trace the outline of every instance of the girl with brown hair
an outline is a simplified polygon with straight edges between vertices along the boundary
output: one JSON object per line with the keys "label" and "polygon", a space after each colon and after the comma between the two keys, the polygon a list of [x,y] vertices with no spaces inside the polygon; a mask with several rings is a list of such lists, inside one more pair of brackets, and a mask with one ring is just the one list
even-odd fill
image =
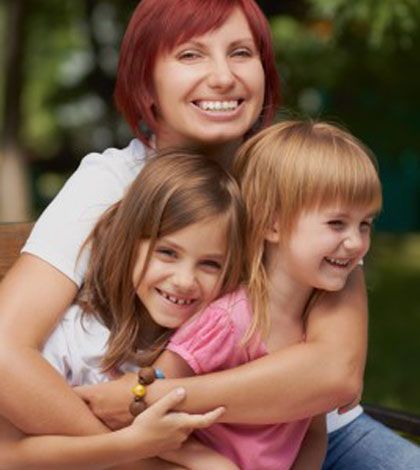
{"label": "girl with brown hair", "polygon": [[[90,251],[87,273],[76,302],[66,313],[44,346],[43,355],[73,386],[103,382],[124,372],[138,370],[138,362],[150,364],[161,352],[174,330],[202,311],[215,297],[232,291],[239,284],[242,273],[243,238],[245,230],[245,214],[238,186],[234,179],[215,162],[198,155],[184,152],[165,153],[149,160],[122,200],[108,209],[95,226],[83,249]],[[170,413],[170,409],[183,399],[183,389],[178,389],[160,400],[123,430],[94,437],[67,437],[61,436],[22,437],[2,422],[2,437],[0,457],[0,468],[94,468],[105,468],[154,456],[176,448],[187,438],[192,429],[207,426],[222,414],[223,408],[195,416],[184,413]],[[220,468],[234,468],[225,458],[203,447],[201,453],[208,463]],[[152,461],[135,464],[151,466]],[[200,468],[193,461],[189,468]]]}

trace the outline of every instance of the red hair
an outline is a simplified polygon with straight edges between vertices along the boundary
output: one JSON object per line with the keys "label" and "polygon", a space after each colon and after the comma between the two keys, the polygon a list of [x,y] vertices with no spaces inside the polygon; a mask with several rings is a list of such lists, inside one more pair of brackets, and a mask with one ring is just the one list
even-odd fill
{"label": "red hair", "polygon": [[144,127],[148,127],[152,132],[156,132],[156,121],[152,108],[154,98],[153,71],[157,55],[163,51],[169,51],[181,43],[187,41],[193,37],[202,35],[221,26],[234,9],[239,7],[245,15],[259,52],[265,75],[265,94],[263,108],[257,130],[271,123],[280,100],[280,83],[276,68],[270,28],[266,18],[254,0],[142,0],[133,13],[122,43],[115,90],[115,99],[117,107],[123,115],[137,137],[146,144],[148,139]]}

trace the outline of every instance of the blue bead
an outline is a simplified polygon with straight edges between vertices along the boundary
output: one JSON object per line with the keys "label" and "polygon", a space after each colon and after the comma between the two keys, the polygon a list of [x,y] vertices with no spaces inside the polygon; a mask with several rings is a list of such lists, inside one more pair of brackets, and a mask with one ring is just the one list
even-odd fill
{"label": "blue bead", "polygon": [[155,368],[155,377],[158,379],[164,379],[165,377],[165,376],[162,370],[158,368]]}

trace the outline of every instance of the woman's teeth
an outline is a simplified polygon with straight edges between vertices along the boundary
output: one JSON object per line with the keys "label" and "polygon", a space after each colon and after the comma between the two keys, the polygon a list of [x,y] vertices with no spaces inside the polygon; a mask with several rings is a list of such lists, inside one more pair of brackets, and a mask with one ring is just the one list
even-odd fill
{"label": "woman's teeth", "polygon": [[195,103],[199,108],[205,111],[215,111],[219,112],[230,111],[234,111],[239,105],[239,100],[232,100],[230,101],[199,101]]}
{"label": "woman's teeth", "polygon": [[176,297],[172,295],[166,293],[160,290],[157,291],[166,299],[175,304],[180,305],[189,305],[193,303],[194,301],[194,299],[185,299]]}
{"label": "woman's teeth", "polygon": [[346,267],[350,262],[350,260],[349,259],[343,260],[345,259],[341,259],[326,257],[327,262],[335,266],[344,267]]}

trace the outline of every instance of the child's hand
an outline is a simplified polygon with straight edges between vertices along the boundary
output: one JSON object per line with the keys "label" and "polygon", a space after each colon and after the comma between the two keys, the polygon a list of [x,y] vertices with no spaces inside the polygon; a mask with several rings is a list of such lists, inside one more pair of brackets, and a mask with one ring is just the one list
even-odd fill
{"label": "child's hand", "polygon": [[185,398],[185,390],[181,388],[176,388],[148,408],[136,418],[130,426],[120,432],[125,433],[130,452],[136,458],[144,458],[154,456],[173,450],[178,449],[194,429],[203,428],[207,427],[214,423],[223,413],[225,410],[222,406],[208,413],[192,415],[184,412],[169,412],[175,407]]}

